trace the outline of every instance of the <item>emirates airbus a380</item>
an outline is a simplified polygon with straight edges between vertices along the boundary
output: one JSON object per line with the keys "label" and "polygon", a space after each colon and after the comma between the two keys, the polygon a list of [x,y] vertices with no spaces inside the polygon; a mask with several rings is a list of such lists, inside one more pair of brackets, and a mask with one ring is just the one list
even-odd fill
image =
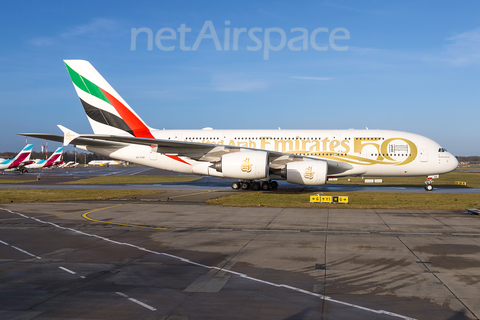
{"label": "emirates airbus a380", "polygon": [[458,166],[457,159],[434,141],[419,135],[405,132],[384,130],[216,130],[209,128],[198,130],[160,130],[149,127],[96,70],[87,60],[64,60],[66,67],[93,130],[94,134],[78,134],[62,126],[63,136],[47,134],[21,134],[27,136],[62,142],[66,145],[71,144],[79,148],[116,159],[161,169],[185,173],[237,179],[232,185],[232,189],[264,189],[275,188],[279,185],[275,180],[285,180],[291,183],[303,185],[324,185],[330,177],[361,176],[387,177],[394,176],[427,176],[425,190],[432,191],[431,176],[451,172]]}

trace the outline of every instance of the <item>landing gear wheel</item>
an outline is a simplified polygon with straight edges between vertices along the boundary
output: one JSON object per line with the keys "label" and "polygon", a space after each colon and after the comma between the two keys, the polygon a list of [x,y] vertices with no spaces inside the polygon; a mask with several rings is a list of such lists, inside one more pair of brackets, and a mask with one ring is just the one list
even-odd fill
{"label": "landing gear wheel", "polygon": [[276,189],[278,186],[278,182],[277,181],[273,181],[270,183],[270,187],[273,189]]}
{"label": "landing gear wheel", "polygon": [[425,186],[425,190],[428,191],[432,191],[433,190],[433,186],[430,184],[426,184]]}
{"label": "landing gear wheel", "polygon": [[251,187],[252,190],[259,190],[260,188],[260,184],[257,182],[252,182]]}
{"label": "landing gear wheel", "polygon": [[233,182],[231,186],[232,188],[232,189],[236,190],[240,189],[240,183],[238,182]]}
{"label": "landing gear wheel", "polygon": [[270,188],[270,187],[269,183],[265,181],[266,182],[263,182],[261,186],[262,190],[269,190]]}
{"label": "landing gear wheel", "polygon": [[247,182],[242,182],[241,185],[241,189],[246,190],[250,188],[250,184]]}

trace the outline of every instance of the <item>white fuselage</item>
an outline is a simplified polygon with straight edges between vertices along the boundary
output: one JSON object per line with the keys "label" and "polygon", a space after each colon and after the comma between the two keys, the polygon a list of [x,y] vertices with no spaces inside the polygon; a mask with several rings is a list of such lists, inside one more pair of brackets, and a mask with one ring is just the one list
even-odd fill
{"label": "white fuselage", "polygon": [[[307,157],[311,159],[331,160],[350,164],[354,169],[338,174],[329,174],[329,176],[425,176],[446,173],[454,170],[458,164],[456,158],[431,139],[415,134],[405,132],[384,130],[219,130],[206,129],[202,130],[150,130],[155,138],[173,141],[179,141],[240,147],[246,149],[274,151]],[[157,168],[191,174],[212,175],[222,177],[222,173],[211,168],[211,163],[172,154],[156,153],[150,146],[132,145],[125,144],[125,147],[105,148],[86,146],[77,146],[80,148],[117,159]]]}
{"label": "white fuselage", "polygon": [[60,161],[55,161],[50,163],[48,160],[40,159],[35,159],[34,158],[33,163],[30,164],[25,166],[26,168],[31,169],[50,168],[54,166],[58,163],[60,163]]}
{"label": "white fuselage", "polygon": [[[89,166],[105,166],[118,165],[122,164],[118,161],[114,160],[93,160],[88,163]],[[104,153],[99,153],[102,154]]]}

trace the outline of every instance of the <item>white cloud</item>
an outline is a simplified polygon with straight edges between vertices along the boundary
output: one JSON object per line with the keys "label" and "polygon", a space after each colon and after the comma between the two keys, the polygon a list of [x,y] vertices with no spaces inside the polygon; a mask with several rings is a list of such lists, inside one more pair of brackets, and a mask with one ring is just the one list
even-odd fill
{"label": "white cloud", "polygon": [[359,57],[364,57],[372,59],[372,64],[378,65],[384,67],[387,65],[396,66],[400,66],[400,63],[407,63],[418,62],[440,64],[448,64],[456,66],[466,66],[480,63],[480,27],[445,38],[445,44],[436,48],[430,49],[430,52],[421,52],[414,50],[407,51],[401,50],[395,50],[353,46],[349,46],[349,51],[355,54]]}
{"label": "white cloud", "polygon": [[114,20],[101,18],[97,18],[86,24],[74,27],[70,30],[61,33],[50,37],[40,37],[32,39],[29,42],[34,45],[39,47],[50,46],[56,44],[60,41],[64,41],[66,39],[74,38],[86,35],[100,35],[104,32],[110,32],[116,28],[117,24]]}
{"label": "white cloud", "polygon": [[453,42],[446,46],[443,55],[448,61],[455,65],[468,65],[480,62],[480,27],[466,32],[461,33],[448,38],[446,40]]}
{"label": "white cloud", "polygon": [[30,40],[30,43],[36,46],[41,47],[53,45],[55,42],[52,38],[46,37],[41,37],[37,38]]}
{"label": "white cloud", "polygon": [[326,77],[321,77],[303,76],[294,76],[290,78],[294,79],[309,80],[324,81],[328,80],[332,80],[334,78]]}
{"label": "white cloud", "polygon": [[221,75],[215,75],[212,80],[212,83],[216,91],[231,92],[246,92],[250,91],[261,90],[267,87],[267,82],[263,80],[253,79],[246,79],[244,75],[240,74],[225,74]]}
{"label": "white cloud", "polygon": [[96,33],[113,30],[116,26],[116,22],[114,20],[101,18],[96,18],[91,22],[87,24],[75,27],[73,30],[60,34],[60,36],[64,38],[80,36],[82,35]]}
{"label": "white cloud", "polygon": [[383,10],[379,10],[363,9],[348,6],[340,5],[336,3],[330,2],[325,1],[321,4],[328,7],[331,7],[343,10],[352,11],[361,13],[365,13],[369,14],[376,15],[384,16],[389,15],[389,12]]}

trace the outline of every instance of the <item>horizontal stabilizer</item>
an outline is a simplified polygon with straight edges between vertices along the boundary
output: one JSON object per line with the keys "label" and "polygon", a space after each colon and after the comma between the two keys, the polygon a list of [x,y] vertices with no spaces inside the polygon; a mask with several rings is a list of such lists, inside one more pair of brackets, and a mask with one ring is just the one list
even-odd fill
{"label": "horizontal stabilizer", "polygon": [[77,133],[63,126],[59,125],[56,125],[63,131],[64,135],[63,145],[66,146],[72,141],[79,136]]}
{"label": "horizontal stabilizer", "polygon": [[[75,145],[89,146],[102,147],[113,147],[124,146],[124,144],[107,141],[96,140],[79,137],[71,141],[70,144]],[[64,141],[64,136],[51,134],[37,133],[18,133],[18,135],[35,138],[63,143]]]}

